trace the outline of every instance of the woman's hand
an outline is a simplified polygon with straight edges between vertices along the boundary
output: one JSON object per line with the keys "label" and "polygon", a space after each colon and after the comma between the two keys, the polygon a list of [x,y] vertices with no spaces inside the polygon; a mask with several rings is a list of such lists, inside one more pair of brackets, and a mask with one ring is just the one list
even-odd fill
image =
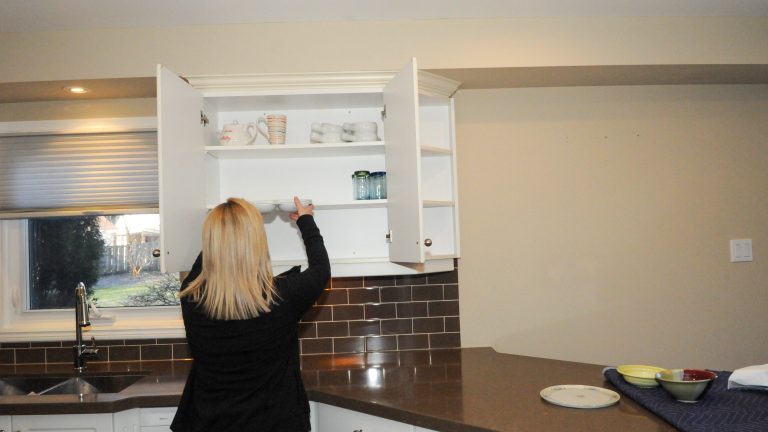
{"label": "woman's hand", "polygon": [[290,214],[291,220],[296,221],[300,217],[304,215],[313,215],[314,205],[310,203],[307,207],[302,206],[300,199],[294,195],[294,203],[297,209],[297,211]]}

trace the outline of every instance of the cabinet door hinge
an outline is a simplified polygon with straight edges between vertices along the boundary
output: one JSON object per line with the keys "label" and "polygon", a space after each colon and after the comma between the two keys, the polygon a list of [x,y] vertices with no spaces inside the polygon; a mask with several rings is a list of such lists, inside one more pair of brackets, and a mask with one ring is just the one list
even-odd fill
{"label": "cabinet door hinge", "polygon": [[386,235],[385,234],[386,242],[387,243],[392,243],[392,232],[390,229]]}
{"label": "cabinet door hinge", "polygon": [[387,115],[386,110],[386,104],[381,112],[381,117],[382,121],[386,119]]}
{"label": "cabinet door hinge", "polygon": [[202,110],[200,112],[200,122],[203,126],[207,126],[209,124],[209,120],[208,118]]}

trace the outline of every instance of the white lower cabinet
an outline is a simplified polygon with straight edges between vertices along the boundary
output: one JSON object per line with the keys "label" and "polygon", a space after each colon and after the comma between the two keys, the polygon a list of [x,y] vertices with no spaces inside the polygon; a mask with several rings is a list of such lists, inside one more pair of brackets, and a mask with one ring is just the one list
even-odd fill
{"label": "white lower cabinet", "polygon": [[177,407],[163,407],[159,408],[140,408],[140,418],[141,432],[170,432],[170,426],[175,415]]}
{"label": "white lower cabinet", "polygon": [[[176,413],[176,407],[162,407],[158,408],[137,408],[109,414],[24,415],[16,416],[0,416],[0,432],[148,432],[169,432],[171,423]],[[310,402],[310,422],[312,432],[436,432],[431,430],[321,403]]]}
{"label": "white lower cabinet", "polygon": [[310,413],[310,420],[311,430],[312,432],[316,432],[318,431],[317,424],[317,407],[318,403],[313,401],[309,401]]}
{"label": "white lower cabinet", "polygon": [[75,414],[53,415],[15,415],[11,417],[12,431],[18,432],[113,432],[113,414],[107,413],[102,414]]}
{"label": "white lower cabinet", "polygon": [[114,414],[114,432],[169,432],[171,424],[176,413],[177,407],[160,407],[158,408],[139,408],[118,412]]}
{"label": "white lower cabinet", "polygon": [[324,404],[318,403],[316,419],[317,421],[317,429],[313,424],[313,431],[318,432],[436,432],[430,430],[358,412]]}
{"label": "white lower cabinet", "polygon": [[140,408],[135,408],[133,409],[117,412],[113,414],[113,428],[114,432],[140,432]]}

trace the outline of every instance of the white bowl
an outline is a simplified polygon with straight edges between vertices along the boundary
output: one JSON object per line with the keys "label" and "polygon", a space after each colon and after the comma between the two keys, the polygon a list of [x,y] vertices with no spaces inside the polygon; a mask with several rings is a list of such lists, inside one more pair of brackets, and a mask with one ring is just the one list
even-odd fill
{"label": "white bowl", "polygon": [[362,133],[366,132],[375,134],[377,131],[377,122],[355,122],[357,123],[352,123],[351,128],[355,133]]}
{"label": "white bowl", "polygon": [[380,141],[379,137],[374,133],[370,134],[371,133],[355,133],[353,136],[353,141],[358,142],[371,142]]}
{"label": "white bowl", "polygon": [[251,203],[258,209],[260,213],[265,214],[275,211],[276,206],[275,202],[271,201],[255,201]]}
{"label": "white bowl", "polygon": [[[293,200],[288,201],[280,201],[278,204],[278,208],[282,211],[290,213],[296,212],[297,210]],[[308,199],[300,199],[301,205],[305,207],[312,203],[312,201]]]}

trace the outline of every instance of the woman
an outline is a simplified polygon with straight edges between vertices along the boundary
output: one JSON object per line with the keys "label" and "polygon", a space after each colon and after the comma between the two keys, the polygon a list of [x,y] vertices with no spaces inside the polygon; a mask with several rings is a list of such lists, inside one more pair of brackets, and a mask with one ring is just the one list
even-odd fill
{"label": "woman", "polygon": [[323,240],[313,218],[313,205],[303,207],[295,196],[296,212],[291,214],[303,237],[309,266],[306,270],[273,277],[263,221],[259,211],[245,200],[231,198],[211,211],[203,225],[203,249],[181,286],[180,297],[188,344],[194,361],[182,395],[178,410],[171,427],[172,431],[258,431],[305,432],[310,430],[309,406],[300,371],[297,323],[321,294],[330,277],[330,264]]}

